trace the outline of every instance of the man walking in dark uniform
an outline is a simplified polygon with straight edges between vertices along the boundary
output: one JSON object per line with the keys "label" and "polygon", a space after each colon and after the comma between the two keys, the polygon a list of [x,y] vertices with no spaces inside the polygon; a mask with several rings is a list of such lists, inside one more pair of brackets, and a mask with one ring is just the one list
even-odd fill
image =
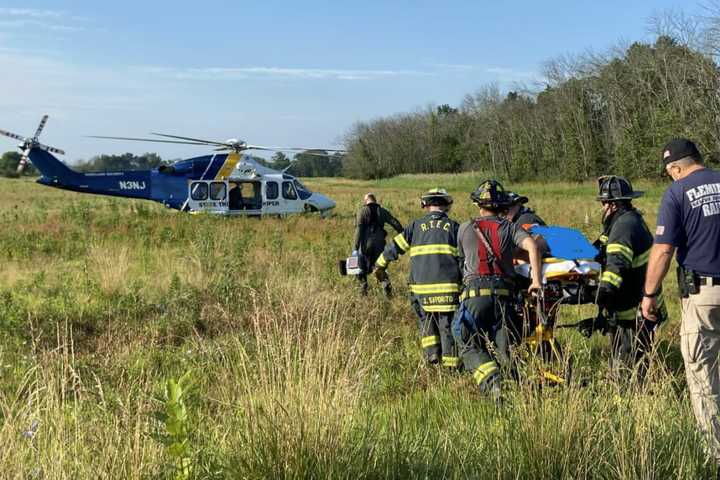
{"label": "man walking in dark uniform", "polygon": [[400,256],[407,253],[411,259],[409,285],[411,292],[411,305],[417,316],[420,333],[421,345],[428,363],[435,364],[441,361],[444,367],[455,369],[460,365],[450,327],[457,304],[461,277],[458,261],[457,236],[459,224],[446,215],[454,201],[444,188],[436,188],[430,190],[421,197],[421,205],[426,214],[410,223],[401,233],[397,235],[376,262],[377,274],[382,275],[390,262],[398,260]]}
{"label": "man walking in dark uniform", "polygon": [[709,456],[720,464],[720,309],[720,173],[705,167],[696,145],[688,139],[679,138],[671,141],[663,148],[662,157],[666,173],[674,180],[663,196],[658,216],[654,242],[650,256],[642,304],[643,315],[652,320],[656,320],[659,307],[658,296],[662,281],[668,271],[673,255],[677,250],[678,283],[682,299],[682,318],[680,330],[680,339],[691,403],[699,427],[707,439]]}
{"label": "man walking in dark uniform", "polygon": [[[607,324],[601,327],[610,333],[612,346],[611,369],[616,378],[620,379],[637,368],[637,380],[643,381],[648,365],[647,354],[652,347],[654,332],[657,324],[638,316],[638,307],[641,301],[647,265],[652,243],[652,236],[640,212],[633,207],[631,200],[642,196],[644,192],[634,191],[630,182],[623,177],[609,175],[598,178],[598,201],[602,203],[603,232],[595,244],[601,250],[598,259],[604,268],[598,289],[597,304],[604,314]],[[666,319],[665,305],[658,305],[658,321]]]}
{"label": "man walking in dark uniform", "polygon": [[472,374],[476,383],[483,392],[499,397],[501,375],[497,359],[504,363],[509,362],[509,346],[512,336],[520,337],[522,329],[518,326],[512,299],[515,292],[513,261],[513,251],[519,248],[528,252],[531,268],[532,281],[529,291],[538,291],[541,287],[541,256],[537,244],[525,230],[502,216],[510,205],[510,200],[500,183],[494,180],[489,180],[482,183],[471,195],[471,199],[479,208],[480,217],[461,224],[458,234],[458,254],[462,271],[464,288],[460,298],[461,304],[452,326],[453,332],[465,370]]}
{"label": "man walking in dark uniform", "polygon": [[[384,228],[385,224],[389,224],[400,234],[403,230],[401,223],[387,210],[378,204],[374,193],[367,193],[364,198],[364,205],[359,211],[357,215],[354,243],[354,250],[360,253],[365,273],[358,275],[362,293],[367,295],[368,287],[367,275],[384,249],[386,244],[385,240],[387,233]],[[389,278],[385,275],[381,281],[385,296],[391,296],[391,286]]]}

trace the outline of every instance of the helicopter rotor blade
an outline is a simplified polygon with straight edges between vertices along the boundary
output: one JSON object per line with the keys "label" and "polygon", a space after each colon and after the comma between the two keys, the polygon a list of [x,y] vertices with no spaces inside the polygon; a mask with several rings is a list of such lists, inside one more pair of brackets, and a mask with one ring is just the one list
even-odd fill
{"label": "helicopter rotor blade", "polygon": [[282,150],[266,147],[259,147],[253,146],[249,146],[245,149],[250,150],[269,151],[280,151]]}
{"label": "helicopter rotor blade", "polygon": [[295,151],[305,153],[303,152],[321,151],[337,153],[345,153],[345,150],[337,149],[313,148],[286,147],[271,147],[255,145],[247,145],[246,149],[260,150],[273,151]]}
{"label": "helicopter rotor blade", "polygon": [[125,137],[105,136],[90,135],[85,137],[90,138],[109,139],[118,140],[140,141],[145,142],[168,143],[178,144],[201,145],[205,145],[207,144],[195,141],[191,142],[189,141],[167,140],[148,138]]}
{"label": "helicopter rotor blade", "polygon": [[152,132],[150,134],[164,137],[177,139],[195,142],[202,144],[224,146],[231,147],[231,145],[225,142],[212,141],[208,140],[179,136]]}
{"label": "helicopter rotor blade", "polygon": [[326,154],[308,151],[305,151],[303,152],[298,152],[294,155],[308,155],[326,157],[332,156],[335,154],[331,153],[324,153]]}
{"label": "helicopter rotor blade", "polygon": [[28,156],[31,149],[32,148],[28,146],[23,152],[17,167],[16,172],[19,176],[24,171],[25,167],[28,162]]}
{"label": "helicopter rotor blade", "polygon": [[8,131],[0,130],[0,135],[1,135],[14,139],[22,141],[26,141],[26,138]]}
{"label": "helicopter rotor blade", "polygon": [[44,128],[46,124],[48,119],[48,115],[46,113],[42,118],[33,138],[37,138],[40,135]]}
{"label": "helicopter rotor blade", "polygon": [[64,151],[60,149],[41,144],[37,144],[33,146],[35,147],[45,151],[62,155],[66,155]]}

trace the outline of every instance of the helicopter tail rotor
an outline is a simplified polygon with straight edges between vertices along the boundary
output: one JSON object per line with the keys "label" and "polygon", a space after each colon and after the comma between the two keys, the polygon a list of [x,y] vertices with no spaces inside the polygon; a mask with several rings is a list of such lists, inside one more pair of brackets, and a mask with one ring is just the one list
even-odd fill
{"label": "helicopter tail rotor", "polygon": [[49,116],[46,113],[42,118],[40,123],[33,137],[35,139],[37,139],[43,130],[47,122]]}
{"label": "helicopter tail rotor", "polygon": [[16,172],[19,176],[23,172],[29,160],[30,151],[34,148],[41,149],[53,153],[64,155],[66,153],[62,150],[39,143],[38,138],[42,132],[48,120],[48,116],[46,113],[42,118],[38,127],[33,137],[27,138],[11,132],[0,130],[0,135],[8,137],[17,140],[21,142],[18,146],[22,153]]}

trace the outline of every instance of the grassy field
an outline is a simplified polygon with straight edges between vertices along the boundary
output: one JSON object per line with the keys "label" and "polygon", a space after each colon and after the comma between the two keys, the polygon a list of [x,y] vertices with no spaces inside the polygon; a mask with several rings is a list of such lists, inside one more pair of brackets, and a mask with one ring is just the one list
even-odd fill
{"label": "grassy field", "polygon": [[[538,388],[534,381],[507,384],[507,401],[499,407],[476,392],[470,376],[444,373],[423,365],[414,319],[406,299],[407,258],[389,268],[397,296],[386,302],[375,288],[368,300],[359,296],[353,280],[336,275],[336,260],[347,255],[352,241],[354,214],[364,193],[373,190],[404,224],[420,213],[418,196],[428,187],[445,186],[457,199],[451,216],[462,221],[474,214],[467,195],[481,178],[471,174],[459,176],[405,176],[374,183],[335,179],[308,180],[309,187],[330,195],[339,203],[332,219],[301,215],[284,219],[226,219],[175,213],[152,203],[66,193],[24,181],[0,181],[0,478],[34,479],[121,478],[340,478],[631,479],[702,478],[714,472],[706,464],[687,396],[678,344],[679,309],[674,285],[666,284],[672,321],[661,329],[650,381],[643,387],[617,385],[608,379],[608,339],[595,335],[590,341],[569,330],[559,334],[564,347],[573,353],[577,383],[564,388]],[[577,227],[594,239],[600,231],[594,184],[531,183],[508,186],[531,197],[531,204],[548,222]],[[642,185],[649,194],[637,201],[652,227],[663,185]],[[574,321],[592,312],[589,308],[563,307],[562,321]]]}

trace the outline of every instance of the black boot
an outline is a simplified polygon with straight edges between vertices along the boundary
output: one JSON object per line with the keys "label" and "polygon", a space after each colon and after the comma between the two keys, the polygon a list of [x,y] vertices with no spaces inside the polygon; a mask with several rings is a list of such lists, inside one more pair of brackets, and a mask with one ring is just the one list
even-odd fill
{"label": "black boot", "polygon": [[501,375],[495,374],[490,378],[486,380],[480,384],[480,389],[482,393],[490,398],[494,402],[496,406],[501,406],[503,401],[502,396],[502,380]]}
{"label": "black boot", "polygon": [[367,296],[368,292],[368,287],[369,289],[367,278],[365,274],[362,274],[357,277],[360,284],[360,292],[362,296]]}
{"label": "black boot", "polygon": [[392,290],[392,286],[389,280],[386,280],[381,283],[383,289],[384,297],[388,299],[392,298],[393,294]]}

